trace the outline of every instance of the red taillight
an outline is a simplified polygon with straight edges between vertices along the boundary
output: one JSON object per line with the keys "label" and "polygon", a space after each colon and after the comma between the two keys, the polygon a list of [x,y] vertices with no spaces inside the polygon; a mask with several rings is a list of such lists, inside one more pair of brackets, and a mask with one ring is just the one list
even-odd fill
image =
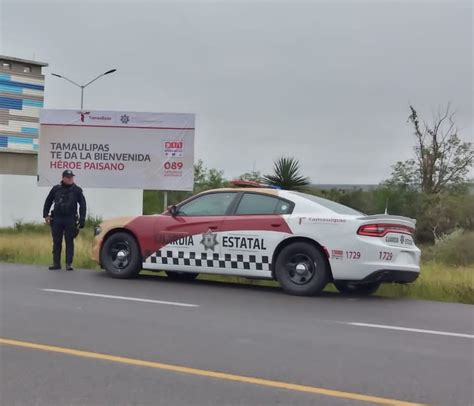
{"label": "red taillight", "polygon": [[415,230],[412,228],[407,226],[394,224],[369,224],[360,226],[357,232],[358,235],[378,237],[382,237],[391,232],[407,234],[413,236]]}

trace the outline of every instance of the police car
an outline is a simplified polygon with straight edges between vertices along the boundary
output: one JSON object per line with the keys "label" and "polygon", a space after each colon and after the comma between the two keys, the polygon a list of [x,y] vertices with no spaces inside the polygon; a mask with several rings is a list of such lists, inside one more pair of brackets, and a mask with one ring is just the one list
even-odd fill
{"label": "police car", "polygon": [[93,258],[114,278],[130,278],[138,275],[141,270],[165,271],[168,277],[178,279],[195,279],[199,273],[228,275],[277,280],[285,292],[296,295],[314,295],[320,293],[328,283],[333,283],[342,293],[372,294],[382,283],[406,283],[414,281],[419,275],[420,250],[414,244],[415,219],[385,214],[377,215],[365,215],[355,210],[332,201],[304,193],[261,187],[240,187],[211,190],[196,195],[170,208],[163,214],[111,219],[96,227],[93,248]]}

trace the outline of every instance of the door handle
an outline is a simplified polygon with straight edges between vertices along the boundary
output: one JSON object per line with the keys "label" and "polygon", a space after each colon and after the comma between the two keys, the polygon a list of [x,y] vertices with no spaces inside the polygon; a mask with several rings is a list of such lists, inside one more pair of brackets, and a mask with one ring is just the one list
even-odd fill
{"label": "door handle", "polygon": [[217,230],[218,226],[209,226],[209,229],[212,230]]}
{"label": "door handle", "polygon": [[274,227],[279,227],[283,224],[281,223],[271,223],[271,226]]}

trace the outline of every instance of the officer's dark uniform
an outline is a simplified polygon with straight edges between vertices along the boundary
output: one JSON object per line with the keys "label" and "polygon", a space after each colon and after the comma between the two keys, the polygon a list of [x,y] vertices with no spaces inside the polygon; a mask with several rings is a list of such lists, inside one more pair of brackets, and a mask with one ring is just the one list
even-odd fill
{"label": "officer's dark uniform", "polygon": [[[83,228],[85,223],[86,213],[86,202],[81,188],[75,184],[69,185],[62,183],[53,187],[49,193],[44,204],[43,213],[44,218],[51,217],[51,227],[53,242],[53,266],[49,269],[60,269],[61,253],[63,234],[65,239],[66,249],[66,264],[68,270],[72,270],[72,266],[74,251],[74,239],[77,234],[77,219],[79,222],[79,227]],[[63,171],[63,177],[69,177],[75,175],[69,170]],[[49,215],[49,211],[54,202],[54,207],[51,215]],[[77,206],[80,206],[78,219],[77,214]]]}

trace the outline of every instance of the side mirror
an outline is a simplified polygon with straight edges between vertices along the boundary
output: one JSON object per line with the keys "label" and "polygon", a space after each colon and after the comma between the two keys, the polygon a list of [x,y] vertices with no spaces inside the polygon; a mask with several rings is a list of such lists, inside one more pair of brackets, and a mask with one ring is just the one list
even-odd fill
{"label": "side mirror", "polygon": [[178,210],[176,206],[174,205],[168,207],[168,210],[172,217],[176,217],[178,214]]}

